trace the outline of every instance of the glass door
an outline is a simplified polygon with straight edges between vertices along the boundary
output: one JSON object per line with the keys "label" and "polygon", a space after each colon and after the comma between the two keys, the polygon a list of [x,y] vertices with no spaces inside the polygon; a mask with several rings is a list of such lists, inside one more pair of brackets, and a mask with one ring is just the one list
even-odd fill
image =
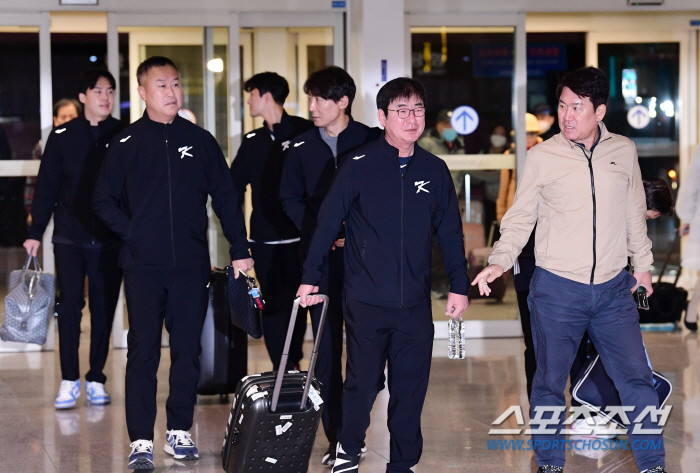
{"label": "glass door", "polygon": [[[587,49],[588,63],[595,64],[605,72],[610,82],[610,98],[604,123],[610,131],[630,138],[636,144],[642,176],[667,180],[675,200],[679,183],[683,179],[692,152],[693,144],[689,139],[692,116],[696,106],[690,103],[687,96],[689,87],[686,80],[688,67],[688,35],[678,32],[637,34],[629,32],[615,34],[589,33]],[[648,235],[652,241],[655,263],[651,271],[656,274],[660,269],[673,241],[678,222],[675,216],[662,216],[654,220],[647,221]],[[674,276],[679,267],[676,263],[666,275]],[[672,263],[678,262],[678,253],[672,256]]]}
{"label": "glass door", "polygon": [[[41,149],[42,137],[46,137],[51,130],[52,110],[51,83],[51,42],[49,29],[50,19],[48,12],[39,14],[17,15],[8,14],[0,17],[0,66],[4,72],[0,76],[0,295],[3,299],[8,292],[7,281],[10,272],[23,267],[27,253],[22,246],[28,231],[27,211],[25,205],[25,192],[28,177],[37,176],[40,161],[33,159]],[[0,341],[0,352],[52,350],[55,343],[55,323],[52,317],[46,344],[42,346]],[[45,271],[54,273],[50,236],[45,239],[40,258]],[[0,309],[0,325],[4,319],[4,304]]]}
{"label": "glass door", "polygon": [[[505,19],[501,26],[452,26],[425,26],[410,21],[411,70],[413,78],[420,80],[427,88],[426,130],[419,144],[445,160],[451,172],[458,196],[464,231],[465,251],[470,267],[469,273],[472,278],[484,265],[494,240],[498,240],[499,200],[508,201],[504,191],[517,175],[518,137],[519,115],[514,112],[520,91],[516,84],[517,25]],[[521,336],[516,298],[511,270],[502,277],[502,288],[497,298],[479,298],[478,292],[470,291],[470,305],[463,317],[467,322],[468,338]],[[438,245],[434,245],[432,279],[433,314],[437,338],[445,338],[447,321],[444,313],[449,284]],[[445,132],[445,128],[456,131],[455,139]]]}

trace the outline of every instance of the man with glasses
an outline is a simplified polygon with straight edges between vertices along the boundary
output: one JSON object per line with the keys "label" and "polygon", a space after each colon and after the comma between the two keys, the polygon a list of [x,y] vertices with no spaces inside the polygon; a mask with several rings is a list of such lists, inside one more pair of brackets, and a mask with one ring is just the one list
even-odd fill
{"label": "man with glasses", "polygon": [[[311,239],[317,225],[318,210],[329,189],[337,167],[345,160],[345,155],[361,145],[379,137],[379,130],[370,128],[352,119],[351,108],[356,89],[352,76],[339,67],[332,66],[311,74],[304,85],[304,91],[309,95],[309,109],[316,127],[300,135],[290,143],[281,182],[280,193],[284,210],[301,232],[300,255],[302,263],[306,257]],[[321,395],[325,403],[322,415],[323,426],[330,446],[322,459],[323,464],[332,465],[335,460],[337,433],[342,423],[341,399],[342,393],[342,362],[343,328],[342,296],[343,282],[343,254],[344,238],[340,226],[326,249],[331,253],[323,265],[318,283],[323,293],[329,295],[330,303],[321,341],[315,375],[322,384]],[[321,312],[321,307],[315,307],[311,311],[313,329],[316,334]]]}
{"label": "man with glasses", "polygon": [[440,246],[451,287],[447,300],[446,315],[459,318],[467,307],[468,278],[461,222],[454,185],[446,163],[415,144],[424,129],[426,93],[422,83],[408,78],[397,78],[384,85],[377,95],[378,119],[385,130],[380,139],[357,149],[342,163],[320,210],[317,228],[312,240],[298,293],[303,305],[318,304],[319,298],[315,296],[329,249],[344,222],[346,231],[345,289],[343,303],[346,326],[347,362],[343,399],[343,425],[340,433],[333,473],[352,473],[358,471],[361,450],[370,420],[370,413],[377,394],[375,380],[380,379],[387,359],[389,388],[388,426],[391,437],[388,473],[408,472],[419,461],[423,445],[420,420],[429,379],[434,333],[430,292],[433,236]]}

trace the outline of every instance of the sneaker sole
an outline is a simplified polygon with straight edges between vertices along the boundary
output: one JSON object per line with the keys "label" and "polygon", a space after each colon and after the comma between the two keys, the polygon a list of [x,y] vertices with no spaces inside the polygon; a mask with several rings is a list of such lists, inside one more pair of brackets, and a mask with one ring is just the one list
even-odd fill
{"label": "sneaker sole", "polygon": [[154,462],[150,460],[141,458],[129,464],[129,469],[136,470],[151,470],[155,469]]}
{"label": "sneaker sole", "polygon": [[73,402],[63,402],[59,404],[57,403],[54,404],[55,409],[59,410],[66,409],[74,408],[76,405],[76,401],[71,401]]}
{"label": "sneaker sole", "polygon": [[176,455],[173,449],[167,442],[164,446],[164,451],[175,459],[177,460],[190,461],[197,460],[199,459],[199,455],[192,452],[188,452],[187,454],[183,455]]}
{"label": "sneaker sole", "polygon": [[111,404],[111,398],[106,398],[108,399],[102,398],[98,398],[94,399],[88,396],[87,401],[88,403],[94,405],[107,405]]}

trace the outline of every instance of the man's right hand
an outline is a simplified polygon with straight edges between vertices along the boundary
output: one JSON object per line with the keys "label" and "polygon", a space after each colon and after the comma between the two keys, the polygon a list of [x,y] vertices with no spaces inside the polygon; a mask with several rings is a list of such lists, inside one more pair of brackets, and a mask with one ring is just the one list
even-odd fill
{"label": "man's right hand", "polygon": [[300,306],[305,307],[317,304],[322,302],[321,298],[316,295],[310,295],[318,293],[320,287],[307,284],[301,284],[297,292],[296,296],[300,298]]}
{"label": "man's right hand", "polygon": [[31,239],[27,239],[23,244],[24,248],[27,250],[27,254],[33,256],[37,256],[38,250],[40,246],[41,242],[39,240]]}
{"label": "man's right hand", "polygon": [[487,296],[490,294],[491,290],[488,285],[504,273],[504,269],[499,265],[493,264],[488,266],[479,273],[474,279],[470,285],[474,286],[478,284],[479,291],[482,296]]}

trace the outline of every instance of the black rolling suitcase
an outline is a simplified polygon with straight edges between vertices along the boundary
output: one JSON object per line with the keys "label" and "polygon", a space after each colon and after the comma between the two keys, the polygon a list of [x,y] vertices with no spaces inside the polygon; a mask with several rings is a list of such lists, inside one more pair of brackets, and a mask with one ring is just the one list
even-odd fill
{"label": "black rolling suitcase", "polygon": [[201,337],[200,376],[197,393],[202,395],[227,394],[235,392],[237,384],[247,373],[247,334],[241,329],[231,323],[227,289],[227,271],[216,269],[211,272],[209,282],[209,303]]}
{"label": "black rolling suitcase", "polygon": [[[292,371],[280,371],[249,375],[240,381],[236,390],[227,424],[222,452],[222,466],[227,473],[260,472],[307,473],[309,460],[321,416],[323,402],[320,396],[320,385],[313,376],[321,334],[325,320],[328,302],[328,296],[321,296],[323,300],[323,309],[308,372]],[[286,366],[300,300],[298,297],[294,303],[280,366]]]}

